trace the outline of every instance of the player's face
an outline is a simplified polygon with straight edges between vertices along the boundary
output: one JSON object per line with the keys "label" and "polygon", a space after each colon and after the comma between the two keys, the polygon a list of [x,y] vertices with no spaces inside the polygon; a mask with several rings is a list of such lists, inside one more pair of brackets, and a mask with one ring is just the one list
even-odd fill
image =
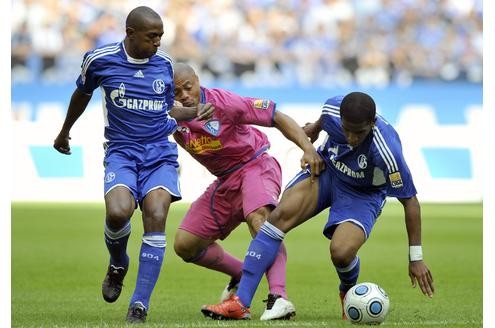
{"label": "player's face", "polygon": [[359,146],[366,138],[371,131],[374,125],[374,122],[353,123],[346,120],[342,118],[341,123],[343,132],[347,141],[350,146],[355,147]]}
{"label": "player's face", "polygon": [[174,76],[174,80],[175,88],[174,90],[175,100],[181,102],[183,106],[188,107],[193,107],[198,105],[200,97],[200,86],[198,77],[195,74],[177,73]]}
{"label": "player's face", "polygon": [[141,59],[148,58],[154,55],[157,51],[160,45],[161,39],[164,33],[163,29],[163,25],[161,20],[155,19],[157,20],[149,20],[144,23],[142,27],[138,29],[128,28],[127,32],[131,47],[131,55],[137,59]]}

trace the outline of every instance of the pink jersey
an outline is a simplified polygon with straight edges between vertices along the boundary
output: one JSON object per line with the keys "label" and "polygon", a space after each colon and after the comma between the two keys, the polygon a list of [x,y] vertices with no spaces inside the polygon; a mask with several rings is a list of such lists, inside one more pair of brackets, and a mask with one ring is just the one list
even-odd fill
{"label": "pink jersey", "polygon": [[201,87],[201,103],[211,102],[215,107],[215,113],[209,121],[199,121],[195,119],[188,122],[180,122],[174,136],[177,143],[187,151],[213,174],[217,176],[222,176],[240,167],[268,149],[270,145],[267,137],[264,133],[249,124],[269,127],[273,125],[273,120],[276,104],[269,100],[243,97],[222,89],[209,89]]}

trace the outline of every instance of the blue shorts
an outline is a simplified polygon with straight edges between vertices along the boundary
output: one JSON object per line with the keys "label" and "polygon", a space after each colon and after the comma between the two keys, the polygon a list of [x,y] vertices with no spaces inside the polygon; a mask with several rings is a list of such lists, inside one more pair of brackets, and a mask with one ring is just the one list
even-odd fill
{"label": "blue shorts", "polygon": [[[356,189],[343,182],[333,175],[331,169],[327,169],[322,172],[318,178],[319,186],[317,207],[313,217],[330,206],[329,216],[322,233],[330,240],[332,237],[333,233],[338,225],[344,222],[351,222],[358,226],[364,231],[366,240],[368,238],[375,223],[386,201],[386,191],[377,189],[365,190]],[[309,170],[302,171],[287,185],[286,190],[301,181],[310,177]]]}
{"label": "blue shorts", "polygon": [[134,197],[137,203],[141,204],[147,193],[155,189],[162,188],[169,192],[172,197],[172,202],[182,199],[180,189],[178,178],[178,161],[177,144],[165,140],[160,142],[147,144],[141,144],[133,142],[108,142],[105,153],[104,164],[105,168],[104,185],[104,191],[105,195],[111,190],[117,186],[123,186],[129,189]]}

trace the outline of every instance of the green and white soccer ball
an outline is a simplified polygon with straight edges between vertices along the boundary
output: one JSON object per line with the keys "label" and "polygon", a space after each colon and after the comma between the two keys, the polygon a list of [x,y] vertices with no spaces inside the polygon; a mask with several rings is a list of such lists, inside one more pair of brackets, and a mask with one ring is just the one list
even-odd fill
{"label": "green and white soccer ball", "polygon": [[344,311],[349,321],[354,324],[365,324],[374,325],[381,324],[385,319],[389,309],[389,298],[386,292],[379,285],[369,282],[365,282],[353,286],[346,294],[344,300]]}

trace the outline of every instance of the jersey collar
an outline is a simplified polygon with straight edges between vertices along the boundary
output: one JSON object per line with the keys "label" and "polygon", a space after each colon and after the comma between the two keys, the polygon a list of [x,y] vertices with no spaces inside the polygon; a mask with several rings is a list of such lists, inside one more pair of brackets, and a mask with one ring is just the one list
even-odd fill
{"label": "jersey collar", "polygon": [[121,44],[124,51],[126,55],[128,63],[129,62],[135,64],[144,64],[148,62],[149,60],[149,58],[139,59],[134,58],[130,56],[127,52],[125,48],[125,44],[122,40]]}

